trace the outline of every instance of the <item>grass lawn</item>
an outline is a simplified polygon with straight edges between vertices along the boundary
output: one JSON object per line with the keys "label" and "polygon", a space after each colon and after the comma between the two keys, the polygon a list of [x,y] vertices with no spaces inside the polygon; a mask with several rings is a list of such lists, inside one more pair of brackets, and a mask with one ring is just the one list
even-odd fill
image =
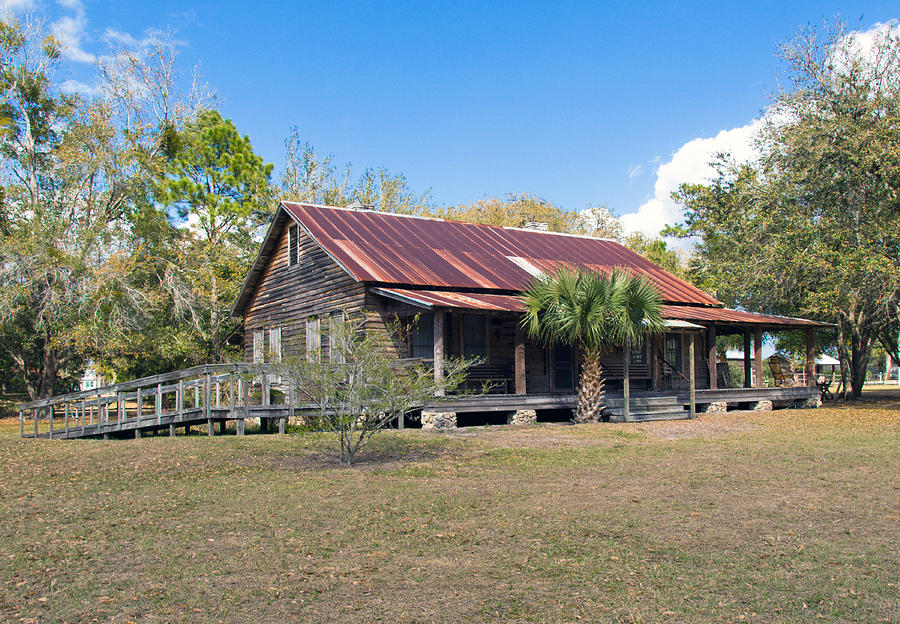
{"label": "grass lawn", "polygon": [[18,440],[18,422],[0,423],[0,457],[5,475],[0,484],[0,619],[12,622],[335,622],[900,622],[900,394],[890,389],[867,394],[866,402],[835,408],[702,416],[697,421],[463,429],[449,435],[410,430],[381,435],[354,468],[338,467],[329,452],[331,440],[317,435],[149,438],[123,441]]}

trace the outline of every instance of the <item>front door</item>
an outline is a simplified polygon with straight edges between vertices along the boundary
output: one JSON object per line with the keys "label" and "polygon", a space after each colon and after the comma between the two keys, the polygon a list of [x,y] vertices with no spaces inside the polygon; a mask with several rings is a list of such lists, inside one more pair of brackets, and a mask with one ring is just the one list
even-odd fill
{"label": "front door", "polygon": [[574,392],[574,367],[573,348],[567,345],[557,345],[552,348],[554,392],[569,393]]}

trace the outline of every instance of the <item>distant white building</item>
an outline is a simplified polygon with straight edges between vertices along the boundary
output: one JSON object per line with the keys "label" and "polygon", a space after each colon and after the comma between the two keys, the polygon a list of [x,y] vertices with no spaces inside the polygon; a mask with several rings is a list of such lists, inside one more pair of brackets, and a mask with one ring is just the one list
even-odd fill
{"label": "distant white building", "polygon": [[94,367],[94,363],[89,363],[79,383],[80,387],[80,390],[92,390],[106,384],[106,380],[100,375]]}

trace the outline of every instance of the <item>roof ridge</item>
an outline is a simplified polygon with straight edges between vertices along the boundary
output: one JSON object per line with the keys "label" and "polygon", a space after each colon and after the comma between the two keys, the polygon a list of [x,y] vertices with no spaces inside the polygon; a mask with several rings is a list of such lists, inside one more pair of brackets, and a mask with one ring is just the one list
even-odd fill
{"label": "roof ridge", "polygon": [[331,210],[338,210],[356,213],[364,213],[375,214],[393,217],[424,220],[502,229],[540,234],[572,237],[616,243],[625,246],[619,241],[612,238],[591,236],[586,234],[538,230],[522,227],[498,225],[451,219],[433,216],[398,213],[366,208],[354,208],[285,200],[279,200],[279,204],[291,204]]}

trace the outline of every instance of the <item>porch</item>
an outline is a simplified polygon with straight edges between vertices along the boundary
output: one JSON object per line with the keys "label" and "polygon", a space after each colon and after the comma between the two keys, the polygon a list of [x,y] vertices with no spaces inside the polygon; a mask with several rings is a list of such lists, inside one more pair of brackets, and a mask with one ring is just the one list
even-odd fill
{"label": "porch", "polygon": [[[625,421],[696,416],[696,411],[725,411],[729,409],[765,409],[819,405],[819,393],[814,374],[806,373],[810,386],[786,387],[764,387],[762,347],[764,332],[804,330],[806,341],[806,371],[814,370],[814,329],[824,324],[802,319],[764,315],[720,308],[666,305],[664,309],[667,332],[634,345],[617,347],[602,355],[610,419]],[[418,325],[409,340],[409,356],[440,362],[446,357],[478,358],[482,363],[472,368],[463,389],[487,388],[485,396],[452,399],[424,408],[445,413],[508,412],[512,421],[531,418],[531,411],[570,409],[575,405],[574,393],[582,357],[576,350],[564,345],[545,347],[528,338],[519,325],[521,305],[516,297],[508,295],[380,289],[372,289],[390,302],[391,314],[418,316]],[[717,335],[740,335],[744,345],[743,378],[737,388],[718,357],[716,345]],[[443,374],[439,364],[434,368],[437,378]]]}

